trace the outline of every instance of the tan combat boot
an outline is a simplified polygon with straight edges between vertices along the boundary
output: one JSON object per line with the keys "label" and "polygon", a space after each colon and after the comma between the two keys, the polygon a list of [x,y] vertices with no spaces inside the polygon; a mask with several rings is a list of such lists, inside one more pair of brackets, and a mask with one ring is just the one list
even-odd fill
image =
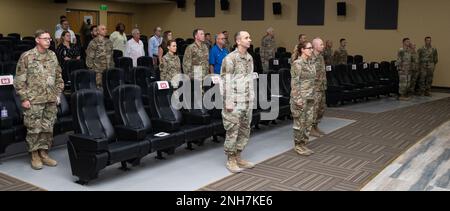
{"label": "tan combat boot", "polygon": [[32,152],[31,153],[31,167],[35,170],[41,170],[43,166],[43,164],[39,155],[38,151],[34,151]]}
{"label": "tan combat boot", "polygon": [[53,167],[57,166],[57,161],[53,160],[54,159],[50,158],[47,152],[47,150],[39,150],[39,154],[43,164],[47,166]]}
{"label": "tan combat boot", "polygon": [[304,156],[308,156],[313,154],[314,152],[306,147],[305,144],[296,144],[294,149],[297,154]]}
{"label": "tan combat boot", "polygon": [[233,154],[228,154],[228,160],[226,166],[228,170],[232,173],[239,173],[243,171],[243,169],[242,169],[237,165],[236,156]]}
{"label": "tan combat boot", "polygon": [[237,151],[239,152],[236,155],[236,159],[237,165],[241,168],[246,169],[250,169],[255,167],[255,164],[252,163],[245,160],[241,159],[241,151]]}
{"label": "tan combat boot", "polygon": [[317,125],[316,128],[316,129],[319,134],[321,134],[321,136],[325,136],[327,134],[321,130],[320,129]]}
{"label": "tan combat boot", "polygon": [[319,133],[321,132],[319,132],[317,127],[312,127],[310,134],[311,136],[316,137],[318,138],[323,136],[323,135]]}
{"label": "tan combat boot", "polygon": [[399,101],[409,101],[410,99],[410,98],[404,95],[400,95],[398,98]]}

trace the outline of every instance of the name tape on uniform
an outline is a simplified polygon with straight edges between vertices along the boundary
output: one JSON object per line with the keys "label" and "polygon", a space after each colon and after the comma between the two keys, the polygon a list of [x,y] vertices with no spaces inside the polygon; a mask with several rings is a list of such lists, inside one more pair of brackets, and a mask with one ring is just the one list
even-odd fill
{"label": "name tape on uniform", "polygon": [[273,61],[273,65],[279,65],[279,60],[278,59],[274,59]]}
{"label": "name tape on uniform", "polygon": [[158,86],[158,90],[162,90],[169,89],[170,87],[168,82],[166,81],[159,81],[157,82]]}
{"label": "name tape on uniform", "polygon": [[220,84],[221,82],[221,77],[217,75],[215,75],[211,77],[213,84]]}
{"label": "name tape on uniform", "polygon": [[331,70],[332,72],[332,66],[326,66],[326,71],[330,72]]}
{"label": "name tape on uniform", "polygon": [[368,68],[368,64],[366,63],[364,63],[363,68],[366,69]]}
{"label": "name tape on uniform", "polygon": [[0,76],[0,86],[13,85],[13,76],[11,75],[3,75],[5,76]]}
{"label": "name tape on uniform", "polygon": [[253,72],[252,77],[254,80],[259,78],[259,74],[257,72]]}
{"label": "name tape on uniform", "polygon": [[379,64],[377,62],[374,66],[374,68],[378,69],[379,68]]}
{"label": "name tape on uniform", "polygon": [[357,70],[357,65],[355,64],[352,65],[352,70]]}
{"label": "name tape on uniform", "polygon": [[194,71],[194,74],[198,74],[199,75],[203,74],[202,70],[202,66],[197,66],[199,65],[193,67]]}

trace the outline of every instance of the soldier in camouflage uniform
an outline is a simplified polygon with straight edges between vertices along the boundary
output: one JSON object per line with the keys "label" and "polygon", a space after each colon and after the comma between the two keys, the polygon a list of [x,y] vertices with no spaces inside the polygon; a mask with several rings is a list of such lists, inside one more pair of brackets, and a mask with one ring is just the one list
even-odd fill
{"label": "soldier in camouflage uniform", "polygon": [[325,65],[332,65],[333,63],[333,52],[332,50],[333,44],[331,40],[328,40],[327,39],[325,48],[323,52],[324,62],[325,60]]}
{"label": "soldier in camouflage uniform", "polygon": [[184,74],[188,75],[192,79],[194,79],[194,76],[200,78],[195,78],[201,81],[208,75],[209,71],[209,50],[206,44],[204,44],[205,39],[205,35],[203,29],[196,29],[193,33],[194,39],[195,37],[195,42],[188,46],[185,51],[183,59],[183,70]]}
{"label": "soldier in camouflage uniform", "polygon": [[273,28],[269,28],[268,30],[267,28],[267,34],[262,38],[260,50],[260,54],[263,67],[263,72],[267,74],[269,71],[269,60],[273,58],[275,58],[276,48],[276,43],[274,35],[274,30]]}
{"label": "soldier in camouflage uniform", "polygon": [[426,96],[431,96],[430,92],[432,84],[435,67],[435,66],[438,62],[438,56],[437,49],[432,47],[431,42],[431,37],[426,37],[425,40],[425,46],[419,49],[418,53],[420,69],[419,84],[419,93],[420,95],[424,94]]}
{"label": "soldier in camouflage uniform", "polygon": [[102,25],[98,25],[98,36],[90,42],[86,51],[86,64],[88,68],[96,73],[96,80],[97,88],[102,88],[102,78],[103,72],[110,68],[114,68],[113,49],[113,43],[109,39],[105,38],[107,32],[106,30],[106,26]]}
{"label": "soldier in camouflage uniform", "polygon": [[341,39],[340,41],[340,45],[339,49],[337,49],[334,53],[334,59],[333,57],[334,63],[335,65],[342,64],[347,64],[347,61],[348,53],[346,49],[347,43],[346,39]]}
{"label": "soldier in camouflage uniform", "polygon": [[[295,62],[293,61],[297,60],[298,56],[299,56],[298,51],[298,45],[299,44],[295,45],[294,50],[292,52],[291,58],[291,62]],[[299,43],[303,43],[303,42],[307,41],[307,36],[304,34],[300,34],[299,37]]]}
{"label": "soldier in camouflage uniform", "polygon": [[419,75],[419,66],[418,55],[416,49],[416,45],[412,43],[411,42],[410,52],[412,57],[411,72],[411,76],[409,92],[410,95],[417,94],[416,89],[415,90],[418,81]]}
{"label": "soldier in camouflage uniform", "polygon": [[27,134],[26,139],[28,150],[31,154],[31,167],[37,170],[42,169],[42,165],[52,166],[56,166],[57,162],[48,156],[48,150],[52,147],[53,139],[53,129],[57,114],[57,104],[64,87],[64,82],[61,75],[61,68],[58,63],[57,57],[53,51],[47,50],[50,46],[51,38],[50,34],[46,31],[42,30],[37,30],[35,34],[36,47],[22,54],[18,62],[14,84],[15,89],[20,97],[24,111],[24,124],[27,129]]}
{"label": "soldier in camouflage uniform", "polygon": [[160,65],[159,64],[160,70],[160,77],[162,81],[171,81],[173,87],[177,88],[178,84],[173,83],[176,75],[181,74],[181,66],[179,57],[176,55],[177,49],[177,45],[175,40],[171,40],[167,42],[168,53],[162,57]]}
{"label": "soldier in camouflage uniform", "polygon": [[403,41],[403,48],[401,48],[398,52],[397,60],[399,79],[399,100],[409,100],[408,93],[410,86],[412,62],[412,57],[411,53],[410,48],[411,43],[409,38],[404,38]]}
{"label": "soldier in camouflage uniform", "polygon": [[327,83],[325,65],[324,57],[322,55],[324,48],[323,42],[319,37],[313,40],[314,51],[311,60],[315,66],[316,73],[316,77],[314,89],[314,109],[313,126],[311,132],[311,136],[320,137],[326,134],[317,127],[323,117],[325,111],[326,99],[326,95]]}
{"label": "soldier in camouflage uniform", "polygon": [[226,166],[229,171],[233,173],[237,173],[245,169],[254,167],[255,165],[241,158],[241,153],[246,146],[250,137],[250,124],[252,120],[252,112],[254,96],[253,80],[252,75],[254,69],[253,64],[253,58],[247,51],[250,47],[251,41],[249,33],[244,31],[236,33],[235,39],[238,45],[237,49],[226,56],[223,61],[221,69],[221,74],[222,80],[221,89],[223,93],[224,103],[224,108],[222,111],[223,122],[226,133],[224,148],[225,153],[228,157]]}
{"label": "soldier in camouflage uniform", "polygon": [[311,130],[314,118],[314,102],[316,74],[315,66],[311,60],[313,49],[311,42],[304,42],[299,45],[299,55],[302,55],[295,60],[291,68],[291,97],[290,101],[292,114],[294,121],[293,129],[294,131],[294,141],[295,145],[294,149],[297,154],[307,156],[313,154],[314,152],[306,147],[306,145],[309,141],[309,134]]}

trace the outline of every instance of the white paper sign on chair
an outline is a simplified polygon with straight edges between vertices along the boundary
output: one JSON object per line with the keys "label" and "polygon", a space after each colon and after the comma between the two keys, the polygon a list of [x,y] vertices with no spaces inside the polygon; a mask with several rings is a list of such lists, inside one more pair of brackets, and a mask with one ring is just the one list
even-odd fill
{"label": "white paper sign on chair", "polygon": [[374,67],[375,69],[379,69],[379,64],[377,63],[375,63]]}
{"label": "white paper sign on chair", "polygon": [[13,85],[13,76],[11,75],[3,75],[5,76],[0,76],[0,86]]}
{"label": "white paper sign on chair", "polygon": [[158,90],[162,90],[169,89],[170,87],[168,81],[159,81],[157,82],[158,86]]}
{"label": "white paper sign on chair", "polygon": [[278,66],[279,64],[279,60],[278,59],[274,59],[273,61],[273,65],[274,65]]}
{"label": "white paper sign on chair", "polygon": [[368,64],[366,63],[364,63],[363,68],[366,69],[368,68]]}
{"label": "white paper sign on chair", "polygon": [[352,70],[357,70],[357,65],[355,64],[352,65]]}
{"label": "white paper sign on chair", "polygon": [[332,71],[332,66],[326,66],[326,71],[328,72]]}

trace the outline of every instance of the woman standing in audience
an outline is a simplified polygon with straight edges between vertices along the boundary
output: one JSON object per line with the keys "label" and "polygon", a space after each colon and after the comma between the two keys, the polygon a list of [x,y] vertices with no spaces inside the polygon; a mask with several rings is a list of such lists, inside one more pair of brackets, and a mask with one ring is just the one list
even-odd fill
{"label": "woman standing in audience", "polygon": [[177,89],[178,85],[174,83],[174,77],[179,74],[181,74],[181,65],[179,57],[176,55],[177,49],[177,45],[175,40],[169,40],[167,43],[167,49],[168,53],[167,53],[162,57],[160,65],[160,76],[162,81],[171,81],[173,86]]}
{"label": "woman standing in audience", "polygon": [[116,31],[114,32],[110,35],[110,39],[113,43],[113,49],[122,51],[123,55],[125,55],[127,41],[127,37],[125,33],[125,25],[122,23],[118,23],[116,27]]}
{"label": "woman standing in audience", "polygon": [[71,34],[67,31],[63,31],[61,35],[61,43],[58,47],[56,52],[59,63],[62,69],[64,69],[66,65],[66,61],[71,60],[80,60],[80,59],[81,52],[78,46],[72,43],[71,42]]}
{"label": "woman standing in audience", "polygon": [[306,145],[309,141],[309,135],[312,128],[314,107],[314,86],[316,75],[315,66],[311,60],[313,49],[311,42],[306,41],[298,44],[298,55],[302,55],[293,62],[291,69],[291,97],[290,101],[292,114],[294,121],[293,130],[294,128],[294,134],[295,152],[300,155],[308,156],[314,153],[314,152],[306,147]]}
{"label": "woman standing in audience", "polygon": [[164,55],[166,55],[168,52],[168,41],[173,39],[172,32],[170,31],[165,31],[163,34],[163,39],[161,44],[158,49],[158,60],[161,62]]}

